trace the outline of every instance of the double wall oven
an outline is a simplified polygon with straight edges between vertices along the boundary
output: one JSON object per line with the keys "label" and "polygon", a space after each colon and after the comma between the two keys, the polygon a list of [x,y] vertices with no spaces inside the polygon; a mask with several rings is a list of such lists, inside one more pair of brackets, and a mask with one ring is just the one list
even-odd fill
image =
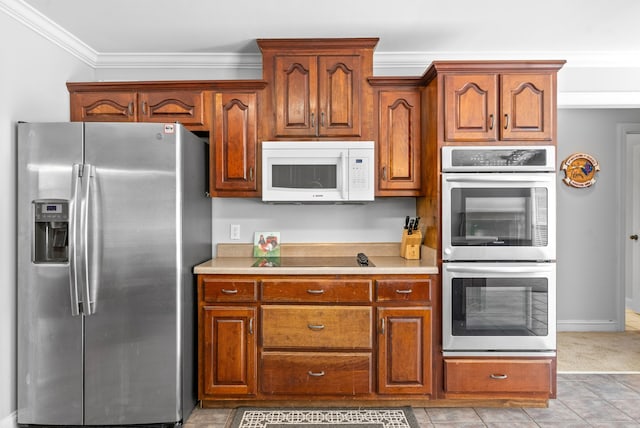
{"label": "double wall oven", "polygon": [[555,274],[556,236],[555,148],[551,146],[484,147],[444,147],[442,154],[442,219],[443,299],[443,350],[446,355],[454,355],[505,352],[556,352],[556,278]]}

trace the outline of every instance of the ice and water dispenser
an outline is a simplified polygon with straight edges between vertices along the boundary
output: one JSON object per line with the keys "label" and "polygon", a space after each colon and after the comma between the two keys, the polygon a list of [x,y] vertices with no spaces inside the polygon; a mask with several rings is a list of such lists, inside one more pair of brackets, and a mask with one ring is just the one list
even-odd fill
{"label": "ice and water dispenser", "polygon": [[61,263],[68,262],[69,255],[68,246],[69,216],[69,202],[66,200],[37,200],[33,202],[34,227],[33,232],[33,253],[32,255],[34,263]]}

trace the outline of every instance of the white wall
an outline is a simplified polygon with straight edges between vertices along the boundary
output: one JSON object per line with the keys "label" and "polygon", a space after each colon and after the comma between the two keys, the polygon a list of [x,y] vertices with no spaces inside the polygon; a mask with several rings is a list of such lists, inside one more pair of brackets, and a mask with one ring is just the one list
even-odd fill
{"label": "white wall", "polygon": [[620,161],[617,123],[640,123],[640,109],[558,109],[558,167],[566,157],[576,152],[584,152],[592,155],[598,160],[601,169],[594,186],[584,189],[572,188],[561,182],[563,174],[558,174],[557,269],[558,292],[557,313],[558,329],[566,331],[612,331],[624,324],[624,314],[620,312],[620,303],[624,295],[621,246],[624,238],[620,233],[620,223],[622,219],[623,202],[619,187],[623,168]]}
{"label": "white wall", "polygon": [[69,119],[68,93],[64,83],[69,80],[92,80],[94,75],[91,68],[0,11],[0,56],[1,60],[0,71],[0,193],[3,197],[3,202],[0,206],[0,273],[0,348],[0,428],[15,427],[16,395],[16,250],[16,172],[15,168],[16,152],[15,125],[17,121],[64,121]]}

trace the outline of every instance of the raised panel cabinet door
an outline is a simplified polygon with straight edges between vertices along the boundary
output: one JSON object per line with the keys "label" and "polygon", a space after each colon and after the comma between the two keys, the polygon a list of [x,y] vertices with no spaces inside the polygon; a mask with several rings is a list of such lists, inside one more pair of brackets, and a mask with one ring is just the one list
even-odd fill
{"label": "raised panel cabinet door", "polygon": [[275,57],[274,65],[275,69],[275,86],[274,90],[276,118],[276,136],[315,136],[317,131],[317,55],[298,55],[294,56],[284,55]]}
{"label": "raised panel cabinet door", "polygon": [[146,122],[179,122],[184,125],[190,126],[197,125],[204,125],[205,121],[203,91],[155,91],[151,92],[140,92],[139,97],[140,104],[139,111],[139,121]]}
{"label": "raised panel cabinet door", "polygon": [[379,154],[378,188],[381,192],[390,191],[406,190],[419,192],[421,188],[420,167],[420,92],[416,91],[380,91],[379,96],[379,136],[378,140]]}
{"label": "raised panel cabinet door", "polygon": [[70,94],[70,115],[71,121],[98,122],[135,122],[137,111],[137,96],[135,92],[78,92]]}
{"label": "raised panel cabinet door", "polygon": [[200,367],[200,399],[213,395],[255,395],[257,388],[257,364],[256,317],[257,309],[253,307],[218,307],[206,306],[201,309],[202,321]]}
{"label": "raised panel cabinet door", "polygon": [[500,131],[501,139],[506,141],[513,140],[525,140],[548,141],[552,140],[554,127],[553,119],[554,119],[553,111],[555,104],[554,76],[550,74],[503,74],[501,78],[501,122]]}
{"label": "raised panel cabinet door", "polygon": [[430,394],[432,390],[432,331],[431,327],[432,319],[432,312],[430,307],[415,307],[407,308],[390,307],[386,308],[378,308],[378,394]]}
{"label": "raised panel cabinet door", "polygon": [[257,93],[229,93],[219,92],[214,94],[214,120],[211,152],[214,158],[211,163],[214,168],[211,188],[214,195],[216,191],[246,191],[253,192],[257,191],[256,170],[257,128]]}
{"label": "raised panel cabinet door", "polygon": [[319,121],[318,136],[338,137],[361,136],[360,106],[361,102],[361,55],[324,55],[318,57],[318,87],[319,93],[318,97]]}
{"label": "raised panel cabinet door", "polygon": [[458,142],[477,142],[496,141],[499,135],[497,131],[499,125],[498,110],[498,74],[453,74],[444,76],[444,87],[445,141]]}

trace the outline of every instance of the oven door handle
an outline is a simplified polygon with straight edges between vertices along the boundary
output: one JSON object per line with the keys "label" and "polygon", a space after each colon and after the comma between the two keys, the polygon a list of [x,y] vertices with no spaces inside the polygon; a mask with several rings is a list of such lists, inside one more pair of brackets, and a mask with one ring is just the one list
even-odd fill
{"label": "oven door handle", "polygon": [[496,267],[486,266],[488,267],[477,266],[473,267],[459,266],[454,267],[446,266],[445,267],[446,272],[467,273],[529,273],[548,272],[552,272],[555,267],[553,263],[549,263],[542,266],[512,266],[507,267],[503,266]]}
{"label": "oven door handle", "polygon": [[[535,174],[505,174],[499,174],[499,180],[494,173],[490,177],[484,176],[465,176],[447,175],[445,179],[446,182],[465,183],[502,183],[506,182],[511,183],[528,183],[526,184],[545,181],[546,175],[541,173]],[[548,177],[546,181],[552,181]]]}

